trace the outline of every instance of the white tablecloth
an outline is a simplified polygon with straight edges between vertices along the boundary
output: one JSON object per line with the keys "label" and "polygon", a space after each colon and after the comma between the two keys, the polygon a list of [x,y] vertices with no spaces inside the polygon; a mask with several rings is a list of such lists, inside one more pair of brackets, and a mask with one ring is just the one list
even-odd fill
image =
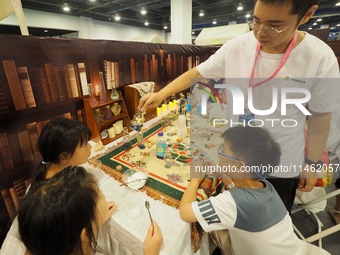
{"label": "white tablecloth", "polygon": [[[143,255],[143,243],[150,221],[145,205],[145,201],[149,201],[151,214],[162,230],[164,241],[160,255],[189,255],[193,254],[191,239],[190,235],[191,231],[191,225],[185,222],[180,219],[178,210],[165,204],[160,201],[157,201],[138,191],[132,190],[125,186],[120,186],[121,183],[115,180],[100,169],[96,168],[88,164],[83,165],[87,170],[95,175],[98,180],[100,186],[108,201],[113,201],[118,204],[118,211],[112,216],[111,220],[104,225],[100,233],[98,240],[98,245],[105,248],[100,254],[133,255]],[[208,240],[207,236],[204,236],[201,243],[201,249],[196,254],[205,255],[209,254]],[[119,142],[116,139],[113,143],[106,145],[106,149]],[[92,157],[98,153],[92,152]]]}

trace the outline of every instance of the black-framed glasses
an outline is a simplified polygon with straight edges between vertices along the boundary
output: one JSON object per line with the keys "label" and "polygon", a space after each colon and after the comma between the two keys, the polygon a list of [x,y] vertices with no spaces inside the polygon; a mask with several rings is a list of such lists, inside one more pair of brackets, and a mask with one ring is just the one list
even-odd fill
{"label": "black-framed glasses", "polygon": [[273,37],[275,37],[286,30],[289,26],[288,26],[281,30],[279,30],[271,26],[262,26],[261,28],[261,24],[260,24],[255,21],[248,21],[248,26],[253,30],[256,32],[260,30],[260,27],[266,34],[267,35]]}

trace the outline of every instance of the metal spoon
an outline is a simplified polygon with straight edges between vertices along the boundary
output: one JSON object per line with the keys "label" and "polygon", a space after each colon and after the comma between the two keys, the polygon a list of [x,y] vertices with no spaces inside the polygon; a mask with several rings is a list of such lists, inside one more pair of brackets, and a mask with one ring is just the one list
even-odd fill
{"label": "metal spoon", "polygon": [[152,219],[150,211],[150,205],[148,201],[145,201],[145,206],[148,212],[151,223],[153,227],[154,228]]}
{"label": "metal spoon", "polygon": [[143,179],[138,179],[134,180],[124,183],[120,184],[120,186],[126,185],[126,186],[131,183],[139,181],[147,180],[147,178]]}

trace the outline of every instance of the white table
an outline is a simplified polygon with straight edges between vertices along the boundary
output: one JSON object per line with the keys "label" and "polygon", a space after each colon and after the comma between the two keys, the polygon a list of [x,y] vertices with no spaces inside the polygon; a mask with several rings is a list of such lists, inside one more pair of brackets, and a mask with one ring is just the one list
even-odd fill
{"label": "white table", "polygon": [[[118,204],[118,211],[112,216],[111,220],[104,225],[99,236],[98,241],[99,245],[105,247],[105,250],[96,254],[135,255],[143,255],[143,242],[150,223],[148,213],[145,207],[145,201],[149,201],[151,214],[162,230],[164,241],[160,255],[189,255],[194,254],[209,255],[208,238],[204,236],[201,243],[200,249],[197,253],[193,253],[191,239],[191,225],[185,222],[180,219],[178,210],[163,203],[155,200],[140,192],[132,190],[125,186],[120,186],[121,183],[117,181],[99,169],[87,164],[83,165],[87,170],[95,175],[98,180],[100,186],[108,201],[113,201]],[[105,146],[106,150],[121,140],[117,140],[112,143]],[[92,157],[99,153],[92,152]],[[135,215],[138,211],[141,215]],[[103,151],[98,152],[103,154]]]}

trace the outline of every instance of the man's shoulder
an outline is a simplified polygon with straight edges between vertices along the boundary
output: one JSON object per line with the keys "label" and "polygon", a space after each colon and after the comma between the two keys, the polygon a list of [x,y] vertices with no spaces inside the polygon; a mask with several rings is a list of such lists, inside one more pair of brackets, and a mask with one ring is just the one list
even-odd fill
{"label": "man's shoulder", "polygon": [[243,34],[242,34],[226,42],[223,46],[224,47],[236,47],[243,48],[247,47],[248,49],[253,43],[256,47],[257,41],[253,33],[254,32],[248,32]]}
{"label": "man's shoulder", "polygon": [[334,53],[330,46],[326,43],[317,37],[313,35],[306,32],[305,39],[304,37],[304,42],[305,48],[310,49],[313,54],[317,54],[318,53],[322,55],[324,55],[329,54],[334,55]]}

